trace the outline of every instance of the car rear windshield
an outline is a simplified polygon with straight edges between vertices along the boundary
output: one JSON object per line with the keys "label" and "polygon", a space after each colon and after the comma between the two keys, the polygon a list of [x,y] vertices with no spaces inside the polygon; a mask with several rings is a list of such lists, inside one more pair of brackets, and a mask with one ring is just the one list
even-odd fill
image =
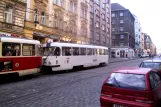
{"label": "car rear windshield", "polygon": [[161,63],[157,62],[143,62],[140,66],[140,67],[147,68],[151,68],[160,69],[161,65]]}
{"label": "car rear windshield", "polygon": [[118,73],[113,73],[109,76],[111,77],[106,81],[105,85],[111,86],[114,87],[118,87],[127,89],[138,90],[145,90],[145,76],[143,75],[138,74],[134,74]]}

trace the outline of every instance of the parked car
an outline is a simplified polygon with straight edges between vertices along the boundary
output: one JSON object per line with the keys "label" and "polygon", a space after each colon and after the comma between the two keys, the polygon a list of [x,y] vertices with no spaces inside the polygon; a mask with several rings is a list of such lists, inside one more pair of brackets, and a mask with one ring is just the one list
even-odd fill
{"label": "parked car", "polygon": [[100,101],[101,107],[157,107],[161,107],[161,106],[159,106],[159,102],[161,98],[161,82],[160,78],[153,69],[147,68],[122,68],[124,69],[119,69],[112,72],[108,75],[107,79],[103,83],[100,97]]}
{"label": "parked car", "polygon": [[161,79],[161,59],[149,59],[151,60],[146,60],[140,63],[139,66],[141,68],[152,68],[155,69],[153,70],[157,72],[157,73],[160,77]]}

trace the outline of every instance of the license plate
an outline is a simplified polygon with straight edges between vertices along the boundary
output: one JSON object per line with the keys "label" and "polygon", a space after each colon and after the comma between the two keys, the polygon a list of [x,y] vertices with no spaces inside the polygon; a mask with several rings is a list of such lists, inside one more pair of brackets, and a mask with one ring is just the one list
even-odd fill
{"label": "license plate", "polygon": [[126,106],[125,106],[114,104],[113,107],[128,107]]}

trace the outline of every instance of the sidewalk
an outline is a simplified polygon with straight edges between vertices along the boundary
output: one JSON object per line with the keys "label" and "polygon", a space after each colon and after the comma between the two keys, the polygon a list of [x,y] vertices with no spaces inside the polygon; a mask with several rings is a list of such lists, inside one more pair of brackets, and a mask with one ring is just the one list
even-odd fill
{"label": "sidewalk", "polygon": [[134,57],[132,58],[111,58],[109,59],[109,63],[110,63],[123,62],[123,61],[134,60],[140,58],[138,57]]}

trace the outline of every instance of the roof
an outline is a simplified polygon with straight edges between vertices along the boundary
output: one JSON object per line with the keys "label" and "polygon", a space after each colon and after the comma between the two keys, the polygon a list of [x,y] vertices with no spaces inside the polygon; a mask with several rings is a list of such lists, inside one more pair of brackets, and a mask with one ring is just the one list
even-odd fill
{"label": "roof", "polygon": [[129,11],[129,12],[135,21],[135,18],[131,12],[130,11],[130,10],[117,3],[112,3],[111,6],[111,11],[121,11],[125,10]]}
{"label": "roof", "polygon": [[[70,43],[65,43],[57,42],[53,42],[52,41],[51,46],[65,47],[79,47],[86,48],[84,47],[89,48],[94,48],[105,49],[109,49],[107,47],[103,46],[89,45],[78,44]],[[46,47],[46,44],[43,44],[43,47]]]}
{"label": "roof", "polygon": [[126,73],[139,74],[146,74],[153,69],[149,68],[142,68],[134,67],[136,68],[129,67],[131,68],[121,68],[114,71],[112,72],[122,73]]}
{"label": "roof", "polygon": [[149,59],[151,60],[146,60],[142,62],[161,62],[161,59]]}
{"label": "roof", "polygon": [[21,43],[34,44],[38,44],[39,46],[40,42],[41,41],[29,39],[20,38],[6,37],[0,37],[0,41],[3,42],[8,42],[17,43]]}
{"label": "roof", "polygon": [[121,10],[129,10],[119,4],[117,3],[112,3],[111,5],[111,9],[112,11]]}

